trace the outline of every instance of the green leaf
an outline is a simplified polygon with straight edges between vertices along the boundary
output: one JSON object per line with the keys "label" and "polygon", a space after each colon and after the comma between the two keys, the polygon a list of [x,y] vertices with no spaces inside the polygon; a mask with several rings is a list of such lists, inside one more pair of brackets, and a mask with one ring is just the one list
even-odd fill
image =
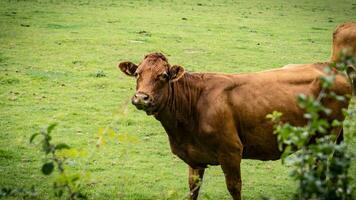
{"label": "green leaf", "polygon": [[63,195],[63,191],[64,190],[60,189],[59,190],[55,192],[55,196],[58,197],[62,197]]}
{"label": "green leaf", "polygon": [[50,163],[45,163],[42,167],[42,173],[46,175],[50,175],[53,171],[54,170],[54,166],[53,162],[48,162]]}
{"label": "green leaf", "polygon": [[57,123],[54,123],[50,124],[47,128],[47,133],[51,133],[53,129],[57,126]]}
{"label": "green leaf", "polygon": [[271,121],[276,123],[276,122],[280,121],[280,119],[282,115],[282,113],[277,111],[273,111],[272,113],[266,115],[267,120],[268,119],[271,119]]}
{"label": "green leaf", "polygon": [[335,127],[343,125],[342,124],[342,122],[341,122],[336,119],[332,121],[332,126]]}
{"label": "green leaf", "polygon": [[56,150],[66,149],[70,149],[70,146],[64,143],[59,143],[61,144],[57,144],[55,147]]}
{"label": "green leaf", "polygon": [[76,174],[72,176],[70,180],[72,181],[70,182],[74,182],[73,183],[79,180],[80,179],[80,175],[78,174]]}
{"label": "green leaf", "polygon": [[307,100],[307,96],[304,94],[302,93],[298,95],[297,98],[298,101],[303,101],[303,102]]}
{"label": "green leaf", "polygon": [[336,100],[340,101],[344,101],[347,99],[345,97],[340,95],[337,95],[335,96]]}
{"label": "green leaf", "polygon": [[39,133],[35,133],[31,135],[29,142],[32,143],[35,138],[39,135]]}
{"label": "green leaf", "polygon": [[331,68],[328,66],[324,68],[323,71],[327,74],[331,72]]}

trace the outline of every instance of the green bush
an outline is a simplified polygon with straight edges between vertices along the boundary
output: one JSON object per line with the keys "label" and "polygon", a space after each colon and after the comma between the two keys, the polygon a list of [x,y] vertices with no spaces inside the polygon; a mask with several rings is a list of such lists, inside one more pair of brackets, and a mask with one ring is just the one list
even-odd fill
{"label": "green bush", "polygon": [[[275,124],[275,133],[279,142],[279,148],[283,151],[282,158],[282,162],[292,166],[291,176],[298,182],[299,186],[293,198],[303,200],[310,199],[331,200],[340,199],[344,200],[355,199],[352,186],[350,184],[350,177],[348,171],[352,160],[356,157],[348,151],[348,142],[354,133],[352,131],[346,134],[346,140],[336,144],[336,136],[330,133],[330,128],[344,126],[348,125],[336,120],[329,122],[321,116],[329,115],[332,111],[321,103],[324,98],[332,98],[338,101],[345,101],[345,97],[337,95],[329,90],[333,85],[335,78],[335,72],[333,68],[339,71],[345,71],[348,66],[355,66],[355,62],[356,58],[348,57],[344,57],[341,63],[334,63],[324,69],[327,75],[320,77],[322,90],[316,98],[302,94],[299,95],[297,100],[300,108],[305,110],[304,117],[309,121],[306,125],[302,127],[292,125],[288,123],[282,123],[281,120],[282,113],[274,112],[268,116]],[[355,111],[344,111],[346,117],[355,118]],[[290,156],[296,149],[300,150]],[[316,137],[315,142],[309,142]]]}

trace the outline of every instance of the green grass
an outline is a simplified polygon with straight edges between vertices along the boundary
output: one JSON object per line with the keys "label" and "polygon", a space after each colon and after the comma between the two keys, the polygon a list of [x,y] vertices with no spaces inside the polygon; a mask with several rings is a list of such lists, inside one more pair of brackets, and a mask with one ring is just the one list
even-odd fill
{"label": "green grass", "polygon": [[[127,103],[134,91],[135,82],[118,71],[116,66],[119,61],[128,60],[139,62],[147,52],[160,51],[167,55],[171,64],[180,64],[190,71],[209,71],[235,73],[256,71],[275,68],[291,63],[309,63],[329,60],[331,48],[331,35],[336,25],[346,21],[356,21],[356,4],[353,0],[301,1],[199,1],[86,1],[10,1],[0,0],[0,185],[16,188],[36,186],[40,199],[52,199],[51,178],[43,176],[40,171],[43,156],[38,147],[28,144],[29,136],[52,122],[58,122],[59,126],[54,130],[54,140],[66,142],[88,153],[94,152],[89,164],[84,164],[88,157],[80,158],[73,168],[78,170],[86,166],[91,177],[86,189],[91,199],[165,199],[172,193],[172,198],[178,199],[188,194],[186,165],[170,152],[167,136],[158,122]],[[263,196],[274,196],[278,199],[289,199],[297,186],[288,176],[288,168],[281,165],[280,161],[270,162],[242,160],[243,192],[244,199],[259,199]],[[224,181],[224,177],[219,167],[210,167],[206,173],[200,199],[230,199]],[[98,129],[105,127],[111,123],[115,117],[119,117],[113,126],[119,129],[119,133],[129,133],[137,142],[126,142],[110,141],[99,150],[95,150]],[[350,173],[355,179],[356,167],[354,163]],[[352,151],[356,153],[356,140],[352,144]],[[347,132],[355,131],[355,123]],[[119,114],[127,107],[126,115]]]}

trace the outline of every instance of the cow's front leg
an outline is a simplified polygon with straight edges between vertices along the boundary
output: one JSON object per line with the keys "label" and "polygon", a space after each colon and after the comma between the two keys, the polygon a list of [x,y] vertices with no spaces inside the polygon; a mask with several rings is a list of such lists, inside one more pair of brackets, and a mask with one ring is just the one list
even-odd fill
{"label": "cow's front leg", "polygon": [[221,167],[224,173],[227,187],[230,193],[234,200],[241,200],[241,190],[242,184],[241,179],[240,166],[242,155],[239,150],[238,152],[233,153],[229,153],[221,155],[220,160]]}
{"label": "cow's front leg", "polygon": [[204,172],[205,169],[203,168],[195,169],[189,166],[189,180],[190,196],[190,200],[196,200],[198,197],[200,187],[202,183]]}

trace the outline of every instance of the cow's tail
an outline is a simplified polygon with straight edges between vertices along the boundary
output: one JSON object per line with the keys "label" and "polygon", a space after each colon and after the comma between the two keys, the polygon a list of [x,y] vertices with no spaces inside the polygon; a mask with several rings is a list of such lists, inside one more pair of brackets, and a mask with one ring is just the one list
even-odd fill
{"label": "cow's tail", "polygon": [[347,68],[346,73],[347,71],[347,75],[350,81],[352,89],[352,95],[356,95],[356,67],[352,65],[349,65]]}

